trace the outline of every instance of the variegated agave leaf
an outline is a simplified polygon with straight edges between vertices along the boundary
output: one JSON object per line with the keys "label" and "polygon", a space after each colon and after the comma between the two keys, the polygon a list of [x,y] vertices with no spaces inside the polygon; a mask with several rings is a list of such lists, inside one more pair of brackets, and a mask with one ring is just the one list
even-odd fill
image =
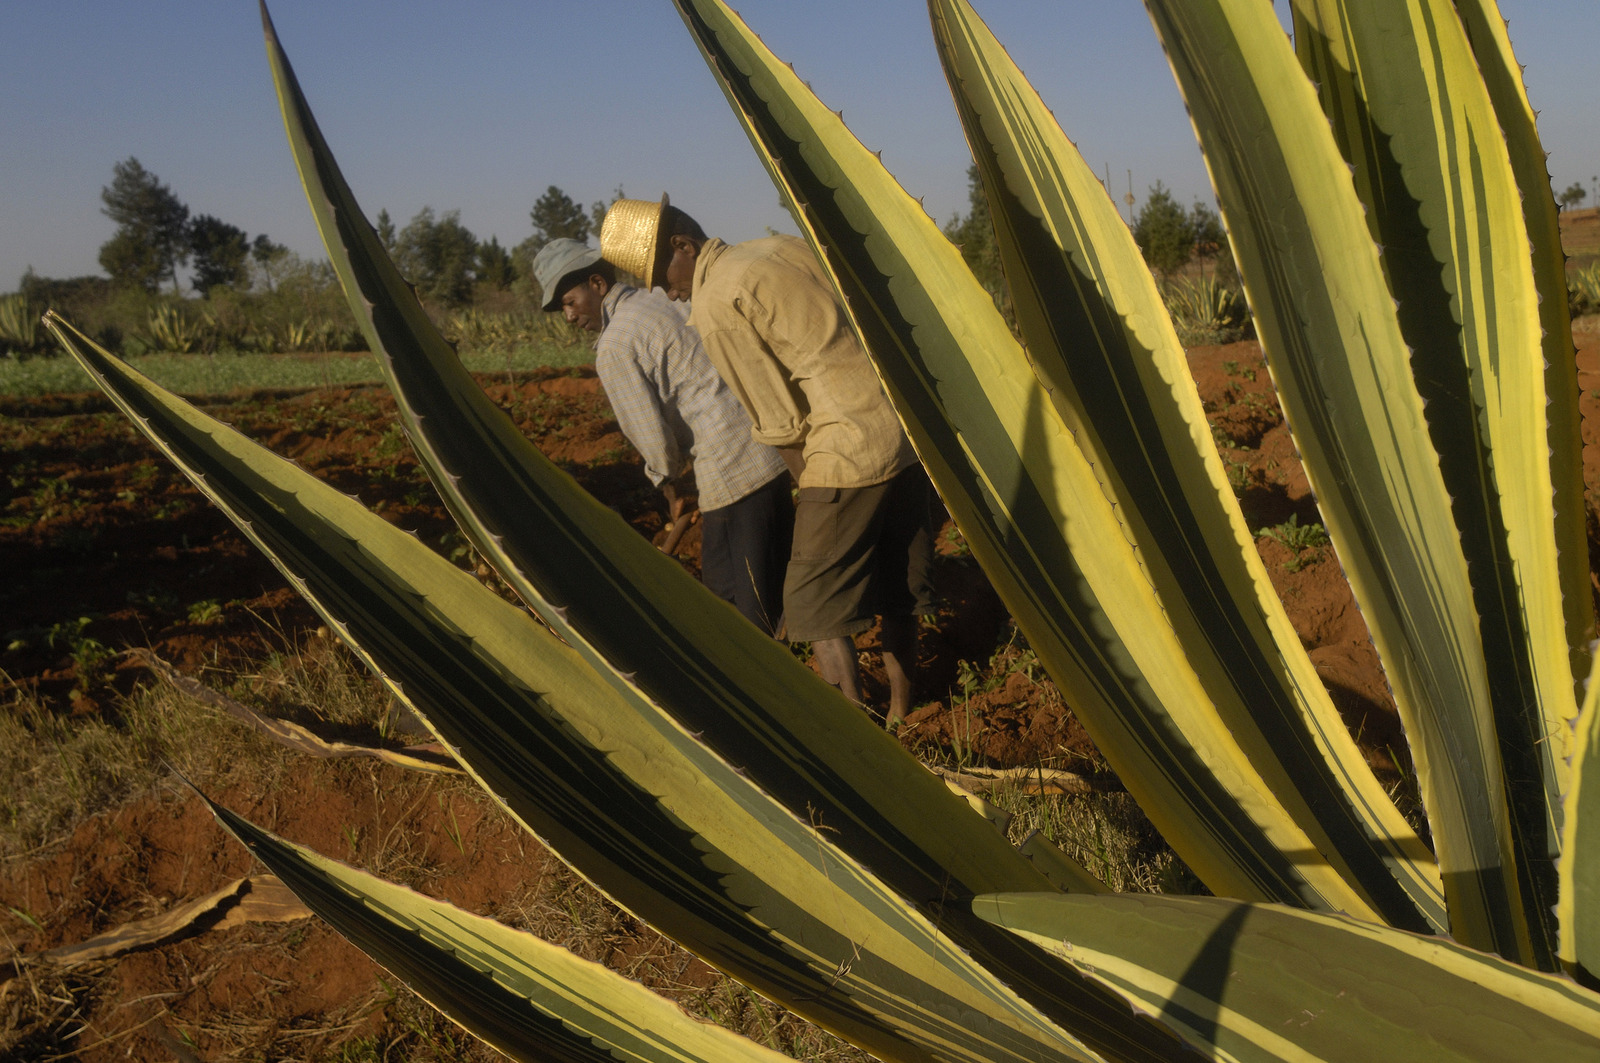
{"label": "variegated agave leaf", "polygon": [[1455,5],[1508,147],[1530,246],[1542,328],[1550,473],[1554,499],[1555,533],[1570,660],[1578,701],[1589,672],[1597,626],[1591,591],[1585,515],[1577,373],[1560,228],[1546,157],[1503,18],[1494,0],[1456,0]]}
{"label": "variegated agave leaf", "polygon": [[1001,253],[1030,357],[1054,404],[1117,497],[1143,562],[1223,725],[1319,848],[1386,921],[1412,930],[1445,929],[1443,893],[1431,853],[1396,809],[1356,747],[1273,589],[1220,462],[1192,375],[1151,274],[1115,205],[1031,86],[965,0],[932,0],[935,39],[987,192]]}
{"label": "variegated agave leaf", "polygon": [[1503,767],[1490,713],[1490,690],[1472,587],[1436,451],[1431,443],[1392,299],[1349,174],[1308,82],[1270,8],[1247,0],[1146,1],[1199,135],[1272,373],[1321,510],[1401,707],[1430,820],[1448,903],[1452,935],[1472,945],[1529,960],[1540,954],[1521,882],[1514,834],[1501,783]]}
{"label": "variegated agave leaf", "polygon": [[1488,702],[1446,704],[1435,710],[1448,728],[1469,733],[1488,727],[1498,738],[1520,884],[1531,927],[1530,962],[1552,966],[1560,801],[1565,785],[1567,751],[1560,746],[1576,712],[1556,556],[1539,311],[1518,187],[1495,110],[1450,0],[1296,0],[1296,50],[1319,92],[1378,244],[1446,486],[1477,609]]}
{"label": "variegated agave leaf", "polygon": [[1558,866],[1560,897],[1556,913],[1560,929],[1559,958],[1590,988],[1600,987],[1600,656],[1596,656],[1587,685],[1587,693],[1574,731],[1570,786],[1564,803],[1563,852]]}
{"label": "variegated agave leaf", "polygon": [[1239,740],[1218,720],[1209,693],[1155,593],[1102,476],[1077,442],[990,300],[944,235],[832,112],[718,0],[679,0],[680,11],[771,173],[830,272],[920,456],[996,588],[1105,754],[1163,834],[1214,892],[1377,916],[1369,899],[1330,865],[1317,840],[1281,804]]}
{"label": "variegated agave leaf", "polygon": [[722,1028],[695,1019],[637,983],[538,938],[351,868],[275,836],[201,795],[220,822],[296,893],[306,906],[463,1028],[517,1060],[569,1063],[783,1063],[790,1058]]}
{"label": "variegated agave leaf", "polygon": [[1052,949],[1062,962],[1099,980],[1177,1028],[1207,1057],[1252,1063],[1370,1060],[1426,1060],[1430,1063],[1523,1063],[1532,1059],[1600,1061],[1600,997],[1564,978],[1536,972],[1438,937],[1425,937],[1342,917],[1211,898],[1126,895],[1090,897],[999,895],[978,898],[973,907],[985,917]]}

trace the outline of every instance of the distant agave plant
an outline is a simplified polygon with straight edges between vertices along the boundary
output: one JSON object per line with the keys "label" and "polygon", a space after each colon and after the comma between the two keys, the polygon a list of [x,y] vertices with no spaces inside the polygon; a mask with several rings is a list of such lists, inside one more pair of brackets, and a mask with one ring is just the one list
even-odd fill
{"label": "distant agave plant", "polygon": [[1574,313],[1600,313],[1600,263],[1596,263],[1577,271],[1573,274],[1570,295],[1570,302]]}
{"label": "distant agave plant", "polygon": [[315,315],[308,315],[283,321],[276,330],[273,337],[275,349],[280,352],[294,353],[321,352],[342,349],[345,342],[336,323]]}
{"label": "distant agave plant", "polygon": [[30,303],[26,295],[22,293],[15,293],[0,297],[0,348],[10,351],[26,352],[37,348],[42,334],[39,323],[39,309]]}
{"label": "distant agave plant", "polygon": [[476,309],[468,309],[449,313],[442,327],[443,334],[462,352],[512,351],[519,347],[541,343],[570,343],[580,334],[571,326],[546,314],[516,314],[494,313]]}
{"label": "distant agave plant", "polygon": [[[1395,686],[1430,820],[1432,848],[1407,825],[1367,769],[1271,590],[1218,458],[1169,316],[1115,208],[1037,96],[964,0],[930,0],[935,39],[989,198],[1026,353],[949,242],[830,110],[718,0],[678,0],[680,13],[827,269],[945,503],[1042,661],[1130,790],[1215,897],[1117,896],[1046,844],[1015,849],[844,699],[739,619],[539,455],[473,383],[395,269],[348,191],[268,23],[268,48],[291,144],[330,255],[397,400],[400,421],[462,527],[549,630],[374,514],[151,384],[53,316],[48,325],[127,413],[290,577],[329,622],[512,814],[611,898],[725,971],[887,1061],[1173,1060],[1195,1049],[1216,1059],[1600,1059],[1600,995],[1585,987],[1598,971],[1595,787],[1583,787],[1600,712],[1578,708],[1594,626],[1586,566],[1573,356],[1549,180],[1517,71],[1493,0],[1295,0],[1297,55],[1261,0],[1146,0],[1205,151],[1261,340],[1329,530]],[[671,1060],[768,1057],[752,1043],[705,1033],[607,973],[557,959],[525,938],[317,857],[218,809],[224,822],[328,920],[462,1024],[519,1058]]]}
{"label": "distant agave plant", "polygon": [[1249,308],[1243,293],[1219,281],[1213,275],[1174,281],[1163,294],[1164,302],[1179,338],[1185,345],[1234,342],[1244,336],[1249,318]]}
{"label": "distant agave plant", "polygon": [[147,315],[145,333],[140,337],[151,350],[167,353],[191,353],[199,349],[203,338],[204,324],[194,321],[183,309],[164,303],[160,303],[150,308]]}

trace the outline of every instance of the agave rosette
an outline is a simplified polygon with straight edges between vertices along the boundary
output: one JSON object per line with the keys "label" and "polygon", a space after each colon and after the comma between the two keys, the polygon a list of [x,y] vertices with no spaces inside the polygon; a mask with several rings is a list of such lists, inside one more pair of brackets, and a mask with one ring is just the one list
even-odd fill
{"label": "agave rosette", "polygon": [[[1552,292],[1559,253],[1531,115],[1491,0],[1295,0],[1299,57],[1260,0],[1147,0],[1206,154],[1264,348],[1328,525],[1394,683],[1418,765],[1438,862],[1373,781],[1273,596],[1223,475],[1171,324],[1116,212],[1040,100],[965,0],[929,0],[935,39],[989,197],[1027,353],[933,224],[832,112],[718,0],[677,0],[681,15],[834,282],[939,491],[1047,667],[1150,816],[1219,898],[1117,897],[1037,842],[1025,856],[831,691],[708,596],[523,442],[467,376],[390,263],[340,176],[268,22],[268,48],[294,153],[331,257],[400,405],[401,422],[462,526],[555,635],[344,496],[156,388],[54,317],[48,326],[117,402],[265,551],[506,808],[614,899],[728,972],[888,1060],[1179,1059],[1191,1047],[1224,1059],[1363,1059],[1394,1051],[1443,1058],[1600,1058],[1600,997],[1549,970],[1559,958],[1586,979],[1596,963],[1590,785],[1597,710],[1576,711],[1594,625],[1583,562],[1571,351]],[[756,1059],[764,1050],[699,1030],[592,968],[278,840],[219,809],[218,815],[321,913],[460,1022],[520,1058]],[[1410,230],[1428,237],[1390,256],[1377,248]]]}

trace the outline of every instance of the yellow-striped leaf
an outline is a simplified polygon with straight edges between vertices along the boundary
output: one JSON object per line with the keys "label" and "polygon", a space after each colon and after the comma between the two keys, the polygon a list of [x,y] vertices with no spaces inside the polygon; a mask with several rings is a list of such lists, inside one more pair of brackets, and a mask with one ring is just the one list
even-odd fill
{"label": "yellow-striped leaf", "polygon": [[1564,805],[1563,852],[1559,864],[1560,896],[1556,914],[1559,922],[1559,958],[1592,987],[1600,986],[1600,656],[1595,657],[1581,713],[1576,722],[1570,784]]}
{"label": "yellow-striped leaf", "polygon": [[1028,342],[1028,353],[1056,408],[1121,503],[1130,534],[1189,660],[1205,685],[1209,706],[1167,706],[1174,716],[1215,709],[1215,725],[1226,729],[1306,834],[1385,920],[1412,930],[1445,929],[1443,894],[1433,857],[1380,786],[1343,723],[1269,580],[1221,463],[1185,355],[1131,232],[1102,186],[1031,86],[965,0],[936,0],[931,4],[937,45],[985,186],[1019,324]]}
{"label": "yellow-striped leaf", "polygon": [[[1543,341],[1551,479],[1554,495],[1555,530],[1570,661],[1576,690],[1574,703],[1582,697],[1582,687],[1589,674],[1597,623],[1590,586],[1575,352],[1572,338],[1564,251],[1561,244],[1559,220],[1546,159],[1507,30],[1495,0],[1456,0],[1455,5],[1487,88],[1509,152],[1520,195],[1520,204],[1531,246]],[[1570,732],[1564,729],[1550,737],[1553,742]],[[1570,749],[1561,749],[1560,757],[1570,756]]]}
{"label": "yellow-striped leaf", "polygon": [[606,968],[528,934],[354,869],[271,834],[201,795],[219,821],[295,892],[306,906],[463,1028],[517,1060],[570,1063],[785,1063],[789,1058],[730,1031],[695,1019],[674,1004]]}
{"label": "yellow-striped leaf", "polygon": [[1250,0],[1146,0],[1199,136],[1274,380],[1326,524],[1401,707],[1428,810],[1453,932],[1463,942],[1522,958],[1533,953],[1504,793],[1498,744],[1486,709],[1462,722],[1454,706],[1490,704],[1476,608],[1437,455],[1432,446],[1392,300],[1346,165],[1272,8]]}
{"label": "yellow-striped leaf", "polygon": [[679,0],[679,9],[753,142],[828,270],[924,464],[999,593],[1119,776],[1188,865],[1217,893],[1376,915],[1366,899],[1331,867],[1315,840],[1283,809],[1239,742],[1218,721],[1205,687],[1157,597],[1102,475],[1078,444],[990,300],[939,228],[832,113],[720,0]]}
{"label": "yellow-striped leaf", "polygon": [[1421,936],[1347,918],[1212,898],[1127,895],[1084,897],[1058,895],[988,895],[973,902],[978,913],[1052,950],[1065,964],[1105,984],[1178,1031],[1208,1058],[1249,1063],[1397,1060],[1437,1063],[1526,1063],[1533,1060],[1600,1061],[1600,997],[1561,977],[1533,971],[1441,938]]}
{"label": "yellow-striped leaf", "polygon": [[1553,966],[1556,877],[1551,859],[1559,850],[1560,795],[1565,786],[1566,752],[1550,736],[1565,733],[1576,711],[1557,571],[1538,304],[1517,184],[1488,93],[1450,0],[1295,0],[1297,53],[1316,85],[1377,241],[1446,485],[1477,608],[1489,702],[1443,704],[1434,711],[1442,726],[1471,735],[1487,726],[1498,738],[1521,887],[1533,939],[1527,962]]}

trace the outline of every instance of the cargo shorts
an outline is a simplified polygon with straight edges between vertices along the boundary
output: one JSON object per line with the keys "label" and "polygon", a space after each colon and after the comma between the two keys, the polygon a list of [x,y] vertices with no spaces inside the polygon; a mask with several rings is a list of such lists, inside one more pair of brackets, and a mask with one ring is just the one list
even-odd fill
{"label": "cargo shorts", "polygon": [[794,539],[783,590],[787,637],[791,641],[817,641],[857,634],[872,627],[876,616],[907,616],[932,614],[935,598],[931,580],[933,546],[930,516],[931,486],[920,464],[913,464],[883,483],[857,488],[800,488],[796,505]]}

